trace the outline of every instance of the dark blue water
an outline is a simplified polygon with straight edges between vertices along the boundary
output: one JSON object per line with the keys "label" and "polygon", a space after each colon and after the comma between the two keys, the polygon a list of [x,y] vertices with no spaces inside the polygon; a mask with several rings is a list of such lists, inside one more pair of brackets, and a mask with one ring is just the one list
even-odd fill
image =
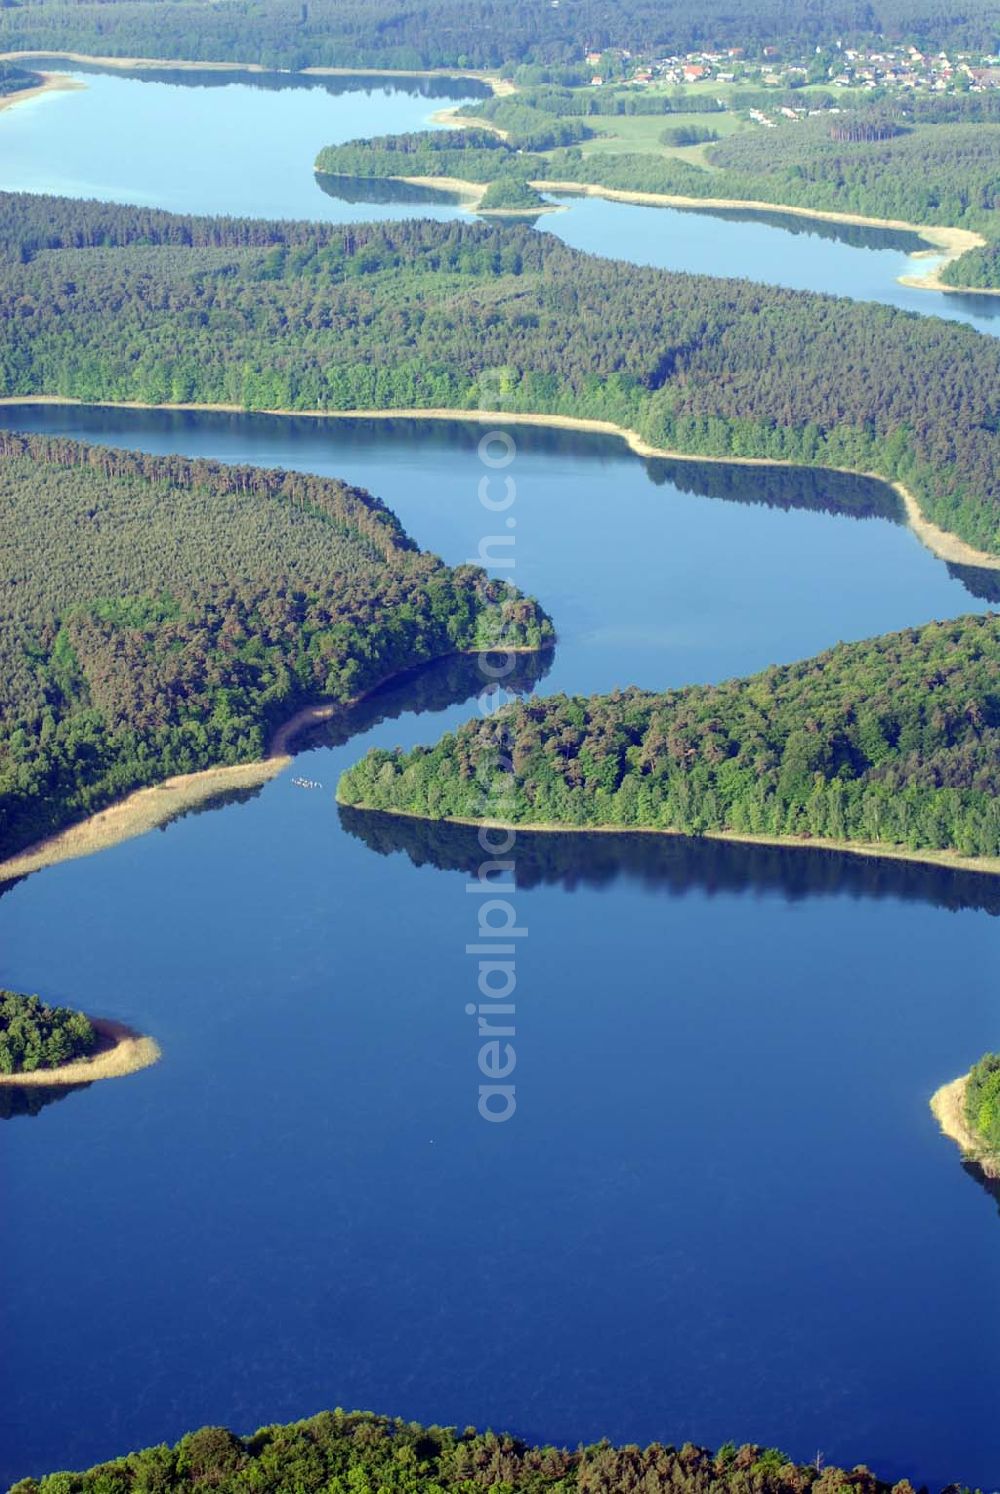
{"label": "dark blue water", "polygon": [[[0,113],[0,187],[148,204],[177,211],[352,221],[420,216],[441,219],[467,216],[453,198],[379,183],[368,186],[315,178],[312,167],[318,151],[326,143],[429,127],[437,110],[484,87],[468,80],[370,78],[354,80],[225,73],[157,72],[134,76],[78,70],[71,74],[83,88],[45,95]],[[773,284],[877,300],[924,314],[960,319],[990,333],[998,329],[999,299],[920,291],[897,284],[899,275],[918,273],[931,262],[909,256],[928,247],[917,235],[828,224],[777,213],[710,213],[643,207],[593,198],[559,197],[565,211],[539,219],[540,226],[580,249],[670,269],[745,277]]]}
{"label": "dark blue water", "polygon": [[[157,1035],[165,1054],[156,1070],[72,1094],[3,1128],[4,1281],[0,1476],[82,1464],[216,1420],[244,1430],[339,1403],[430,1420],[500,1426],[543,1439],[754,1440],[937,1484],[960,1479],[994,1488],[999,1470],[1000,1264],[996,1203],[968,1176],[926,1109],[931,1091],[1000,1040],[995,993],[998,895],[989,880],[812,853],[633,838],[518,837],[518,1115],[489,1127],[476,1114],[478,1043],[464,1006],[475,997],[476,899],[464,891],[476,851],[465,831],[338,813],[331,794],[340,770],[369,745],[430,741],[471,713],[479,672],[467,663],[426,671],[339,723],[263,792],[17,884],[0,899],[0,983],[115,1015]],[[884,629],[986,605],[903,528],[883,488],[826,475],[641,462],[612,440],[517,430],[517,582],[545,599],[561,636],[543,691],[716,678]],[[380,492],[419,541],[455,562],[474,554],[483,530],[475,427],[55,410],[5,413],[9,423],[107,441],[336,472]],[[313,794],[292,786],[297,771],[324,784]]]}

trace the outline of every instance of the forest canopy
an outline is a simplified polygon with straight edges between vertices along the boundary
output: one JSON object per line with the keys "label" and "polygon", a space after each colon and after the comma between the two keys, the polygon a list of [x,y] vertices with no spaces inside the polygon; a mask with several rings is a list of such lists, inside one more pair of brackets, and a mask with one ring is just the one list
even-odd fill
{"label": "forest canopy", "polygon": [[970,1073],[965,1093],[966,1118],[973,1132],[982,1139],[991,1157],[1000,1162],[1000,1054],[992,1053],[986,1055],[975,1065]]}
{"label": "forest canopy", "polygon": [[142,785],[214,765],[258,760],[265,754],[272,730],[298,707],[319,698],[343,702],[399,671],[450,653],[505,644],[535,648],[551,640],[551,625],[537,606],[472,565],[448,569],[437,557],[419,551],[379,499],[341,482],[297,474],[92,448],[67,440],[0,434],[0,665],[6,683],[0,708],[0,854],[6,854]]}
{"label": "forest canopy", "polygon": [[244,1439],[221,1427],[205,1427],[184,1437],[173,1448],[161,1444],[79,1473],[63,1472],[15,1483],[9,1494],[143,1494],[179,1494],[207,1490],[222,1494],[343,1494],[378,1490],[380,1494],[503,1494],[665,1494],[914,1494],[908,1480],[891,1486],[861,1465],[848,1473],[832,1466],[796,1465],[777,1449],[730,1443],[713,1452],[691,1444],[614,1447],[608,1441],[572,1451],[551,1446],[535,1447],[508,1435],[444,1428],[337,1409],[298,1423],[267,1426]]}
{"label": "forest canopy", "polygon": [[97,1044],[97,1035],[89,1019],[81,1012],[46,1004],[36,995],[24,995],[0,989],[0,1074],[10,1075],[52,1068],[89,1055]]}
{"label": "forest canopy", "polygon": [[[530,699],[446,735],[437,746],[404,753],[374,750],[342,776],[337,795],[342,804],[439,818],[500,819],[509,824],[732,833],[736,835],[791,836],[1000,857],[1000,618],[986,615],[937,624],[835,648],[810,660],[719,684],[654,694],[630,688],[604,697]],[[499,813],[488,791],[492,785],[503,795]]]}
{"label": "forest canopy", "polygon": [[215,403],[270,410],[482,408],[485,398],[508,410],[603,419],[637,431],[656,447],[694,454],[755,457],[874,473],[906,483],[933,521],[983,550],[1000,553],[1000,366],[996,340],[954,323],[816,294],[644,268],[587,256],[526,227],[410,222],[347,226],[182,217],[151,210],[0,193],[0,311],[6,334],[0,349],[0,391],[7,396],[50,394],[86,400]]}
{"label": "forest canopy", "polygon": [[769,44],[800,51],[822,43],[887,37],[933,47],[958,46],[994,51],[1000,31],[998,0],[824,0],[803,7],[799,0],[703,0],[696,6],[685,0],[575,0],[512,5],[509,0],[416,0],[403,7],[395,0],[233,0],[224,5],[207,5],[196,0],[9,0],[0,10],[0,46],[4,49],[72,50],[89,54],[236,61],[292,69],[313,65],[408,68],[447,67],[495,68],[507,62],[577,63],[586,50],[622,47],[644,53],[685,51],[698,47],[740,46],[752,53]]}

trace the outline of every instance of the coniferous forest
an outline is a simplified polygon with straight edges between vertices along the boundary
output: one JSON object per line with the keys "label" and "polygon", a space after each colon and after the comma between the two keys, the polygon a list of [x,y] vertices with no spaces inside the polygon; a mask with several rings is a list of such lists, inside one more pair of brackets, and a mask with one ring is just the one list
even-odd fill
{"label": "coniferous forest", "polygon": [[496,643],[539,648],[551,638],[551,626],[538,607],[471,566],[447,569],[436,557],[419,552],[378,499],[338,482],[283,472],[136,455],[41,438],[0,434],[0,548],[4,586],[0,612],[0,657],[5,687],[0,713],[0,846],[4,855],[142,785],[214,765],[250,761],[264,756],[272,730],[297,707],[320,697],[343,702],[396,672],[437,656]]}
{"label": "coniferous forest", "polygon": [[508,410],[597,418],[632,428],[657,447],[707,455],[759,457],[872,472],[908,484],[931,520],[985,551],[1000,552],[1000,452],[996,433],[1000,372],[996,341],[959,325],[832,297],[642,268],[587,256],[526,228],[418,222],[343,227],[189,218],[149,210],[0,194],[0,243],[8,251],[0,276],[0,312],[7,332],[0,354],[0,390],[8,396],[50,394],[87,400],[216,403],[251,409],[481,408],[485,394]]}

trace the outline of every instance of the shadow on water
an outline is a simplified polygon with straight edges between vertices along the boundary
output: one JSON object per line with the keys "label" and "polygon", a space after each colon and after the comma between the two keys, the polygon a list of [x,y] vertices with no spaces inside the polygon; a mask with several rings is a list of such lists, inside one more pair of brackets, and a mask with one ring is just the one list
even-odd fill
{"label": "shadow on water", "polygon": [[1000,1212],[1000,1179],[992,1176],[985,1171],[979,1163],[970,1158],[964,1158],[961,1164],[963,1171],[987,1193],[995,1202],[999,1214]]}
{"label": "shadow on water", "polygon": [[907,518],[901,498],[888,484],[877,479],[820,468],[769,466],[746,466],[728,463],[656,458],[645,461],[649,480],[657,486],[670,485],[684,493],[750,506],[757,505],[789,511],[795,509],[861,519],[877,519],[903,524]]}
{"label": "shadow on water", "polygon": [[39,1114],[44,1108],[65,1098],[73,1092],[91,1088],[90,1083],[60,1086],[0,1086],[0,1121],[13,1119],[24,1116],[34,1116]]}
{"label": "shadow on water", "polygon": [[437,188],[390,178],[355,177],[315,172],[316,184],[324,194],[336,200],[353,204],[361,203],[374,205],[395,204],[445,206],[460,206],[463,200],[460,194],[445,188]]}
{"label": "shadow on water", "polygon": [[[292,750],[297,754],[305,750],[337,747],[385,722],[402,716],[440,712],[473,699],[482,691],[487,678],[483,665],[500,661],[507,656],[488,655],[456,655],[400,674],[354,705],[321,722],[307,728],[296,737]],[[520,696],[530,694],[551,670],[555,650],[549,649],[537,653],[513,655],[514,668],[502,681],[505,693]]]}
{"label": "shadow on water", "polygon": [[852,248],[909,253],[927,251],[928,243],[920,234],[907,230],[887,228],[825,220],[781,211],[754,211],[738,208],[695,208],[683,207],[675,210],[686,213],[692,212],[730,222],[773,227],[795,235],[811,236],[842,243]]}
{"label": "shadow on water", "polygon": [[947,568],[950,575],[961,583],[970,594],[985,601],[1000,603],[1000,571],[996,570],[960,565],[948,562]]}
{"label": "shadow on water", "polygon": [[[951,869],[806,848],[742,844],[695,837],[577,831],[538,833],[518,832],[515,876],[518,887],[558,886],[570,891],[582,888],[602,891],[623,880],[639,884],[646,890],[680,898],[695,890],[709,894],[776,893],[789,902],[828,895],[924,902],[950,910],[973,909],[1000,917],[1000,881],[992,877]],[[379,855],[406,854],[414,865],[468,873],[477,871],[483,860],[476,827],[404,817],[338,805],[342,827]]]}
{"label": "shadow on water", "polygon": [[294,89],[320,89],[333,96],[361,92],[395,92],[437,100],[485,99],[492,95],[491,87],[476,78],[441,75],[358,73],[327,75],[284,72],[260,72],[240,69],[156,68],[120,68],[50,56],[32,58],[32,66],[44,70],[57,70],[190,88],[221,88],[236,85],[272,92]]}

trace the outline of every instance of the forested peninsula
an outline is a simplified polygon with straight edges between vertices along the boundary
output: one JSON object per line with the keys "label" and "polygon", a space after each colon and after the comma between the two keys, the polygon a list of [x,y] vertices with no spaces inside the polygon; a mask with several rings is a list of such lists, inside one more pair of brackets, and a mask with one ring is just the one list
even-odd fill
{"label": "forested peninsula", "polygon": [[80,1472],[62,1472],[13,1484],[10,1494],[141,1494],[154,1487],[161,1494],[190,1494],[211,1489],[216,1494],[335,1494],[376,1490],[381,1494],[493,1494],[517,1490],[521,1494],[670,1494],[890,1494],[914,1494],[908,1479],[891,1485],[860,1464],[848,1472],[822,1463],[797,1464],[777,1449],[730,1442],[714,1452],[694,1445],[613,1446],[606,1441],[572,1451],[554,1446],[533,1446],[510,1435],[438,1427],[340,1409],[291,1424],[267,1426],[246,1438],[219,1427],[207,1427],[183,1437],[173,1448],[162,1444]]}
{"label": "forested peninsula", "polygon": [[133,788],[216,765],[251,762],[265,755],[273,729],[299,707],[319,699],[344,702],[403,669],[449,653],[497,646],[540,648],[552,638],[551,624],[536,604],[471,565],[450,569],[436,557],[419,551],[381,501],[341,482],[297,474],[88,447],[71,441],[0,433],[0,662],[6,687],[0,709],[0,850],[5,856],[120,797]]}
{"label": "forested peninsula", "polygon": [[703,0],[695,8],[684,0],[617,0],[613,7],[596,0],[512,6],[508,0],[418,0],[402,9],[394,0],[236,0],[218,8],[188,0],[14,0],[0,8],[0,47],[9,50],[71,51],[100,55],[233,61],[294,70],[309,66],[414,68],[455,67],[493,68],[507,62],[578,62],[582,48],[684,51],[700,46],[757,48],[777,42],[799,50],[818,44],[888,35],[914,41],[923,47],[960,46],[989,51],[996,43],[998,21],[996,0],[967,0],[958,8],[920,0],[825,0],[824,5],[804,8],[795,0],[762,0],[754,6],[734,6],[726,0]]}
{"label": "forested peninsula", "polygon": [[98,1035],[90,1019],[82,1012],[43,1003],[37,995],[24,995],[7,990],[0,990],[0,1076],[31,1073],[40,1070],[52,1069],[92,1054],[98,1043]]}
{"label": "forested peninsula", "polygon": [[1000,361],[996,341],[959,325],[826,296],[649,269],[586,256],[528,228],[428,222],[350,226],[181,217],[151,210],[0,193],[0,310],[6,333],[0,353],[0,391],[6,397],[50,395],[93,401],[214,404],[269,410],[482,409],[601,420],[632,431],[657,450],[848,468],[903,482],[932,521],[986,555],[1000,556]]}
{"label": "forested peninsula", "polygon": [[[337,797],[345,805],[444,819],[489,820],[538,828],[631,829],[783,838],[929,855],[953,851],[1000,871],[1000,617],[961,618],[835,648],[812,659],[719,684],[654,694],[630,688],[604,697],[530,699],[446,735],[437,746],[405,752],[372,751],[343,775]],[[485,793],[490,784],[503,793],[499,813]]]}

